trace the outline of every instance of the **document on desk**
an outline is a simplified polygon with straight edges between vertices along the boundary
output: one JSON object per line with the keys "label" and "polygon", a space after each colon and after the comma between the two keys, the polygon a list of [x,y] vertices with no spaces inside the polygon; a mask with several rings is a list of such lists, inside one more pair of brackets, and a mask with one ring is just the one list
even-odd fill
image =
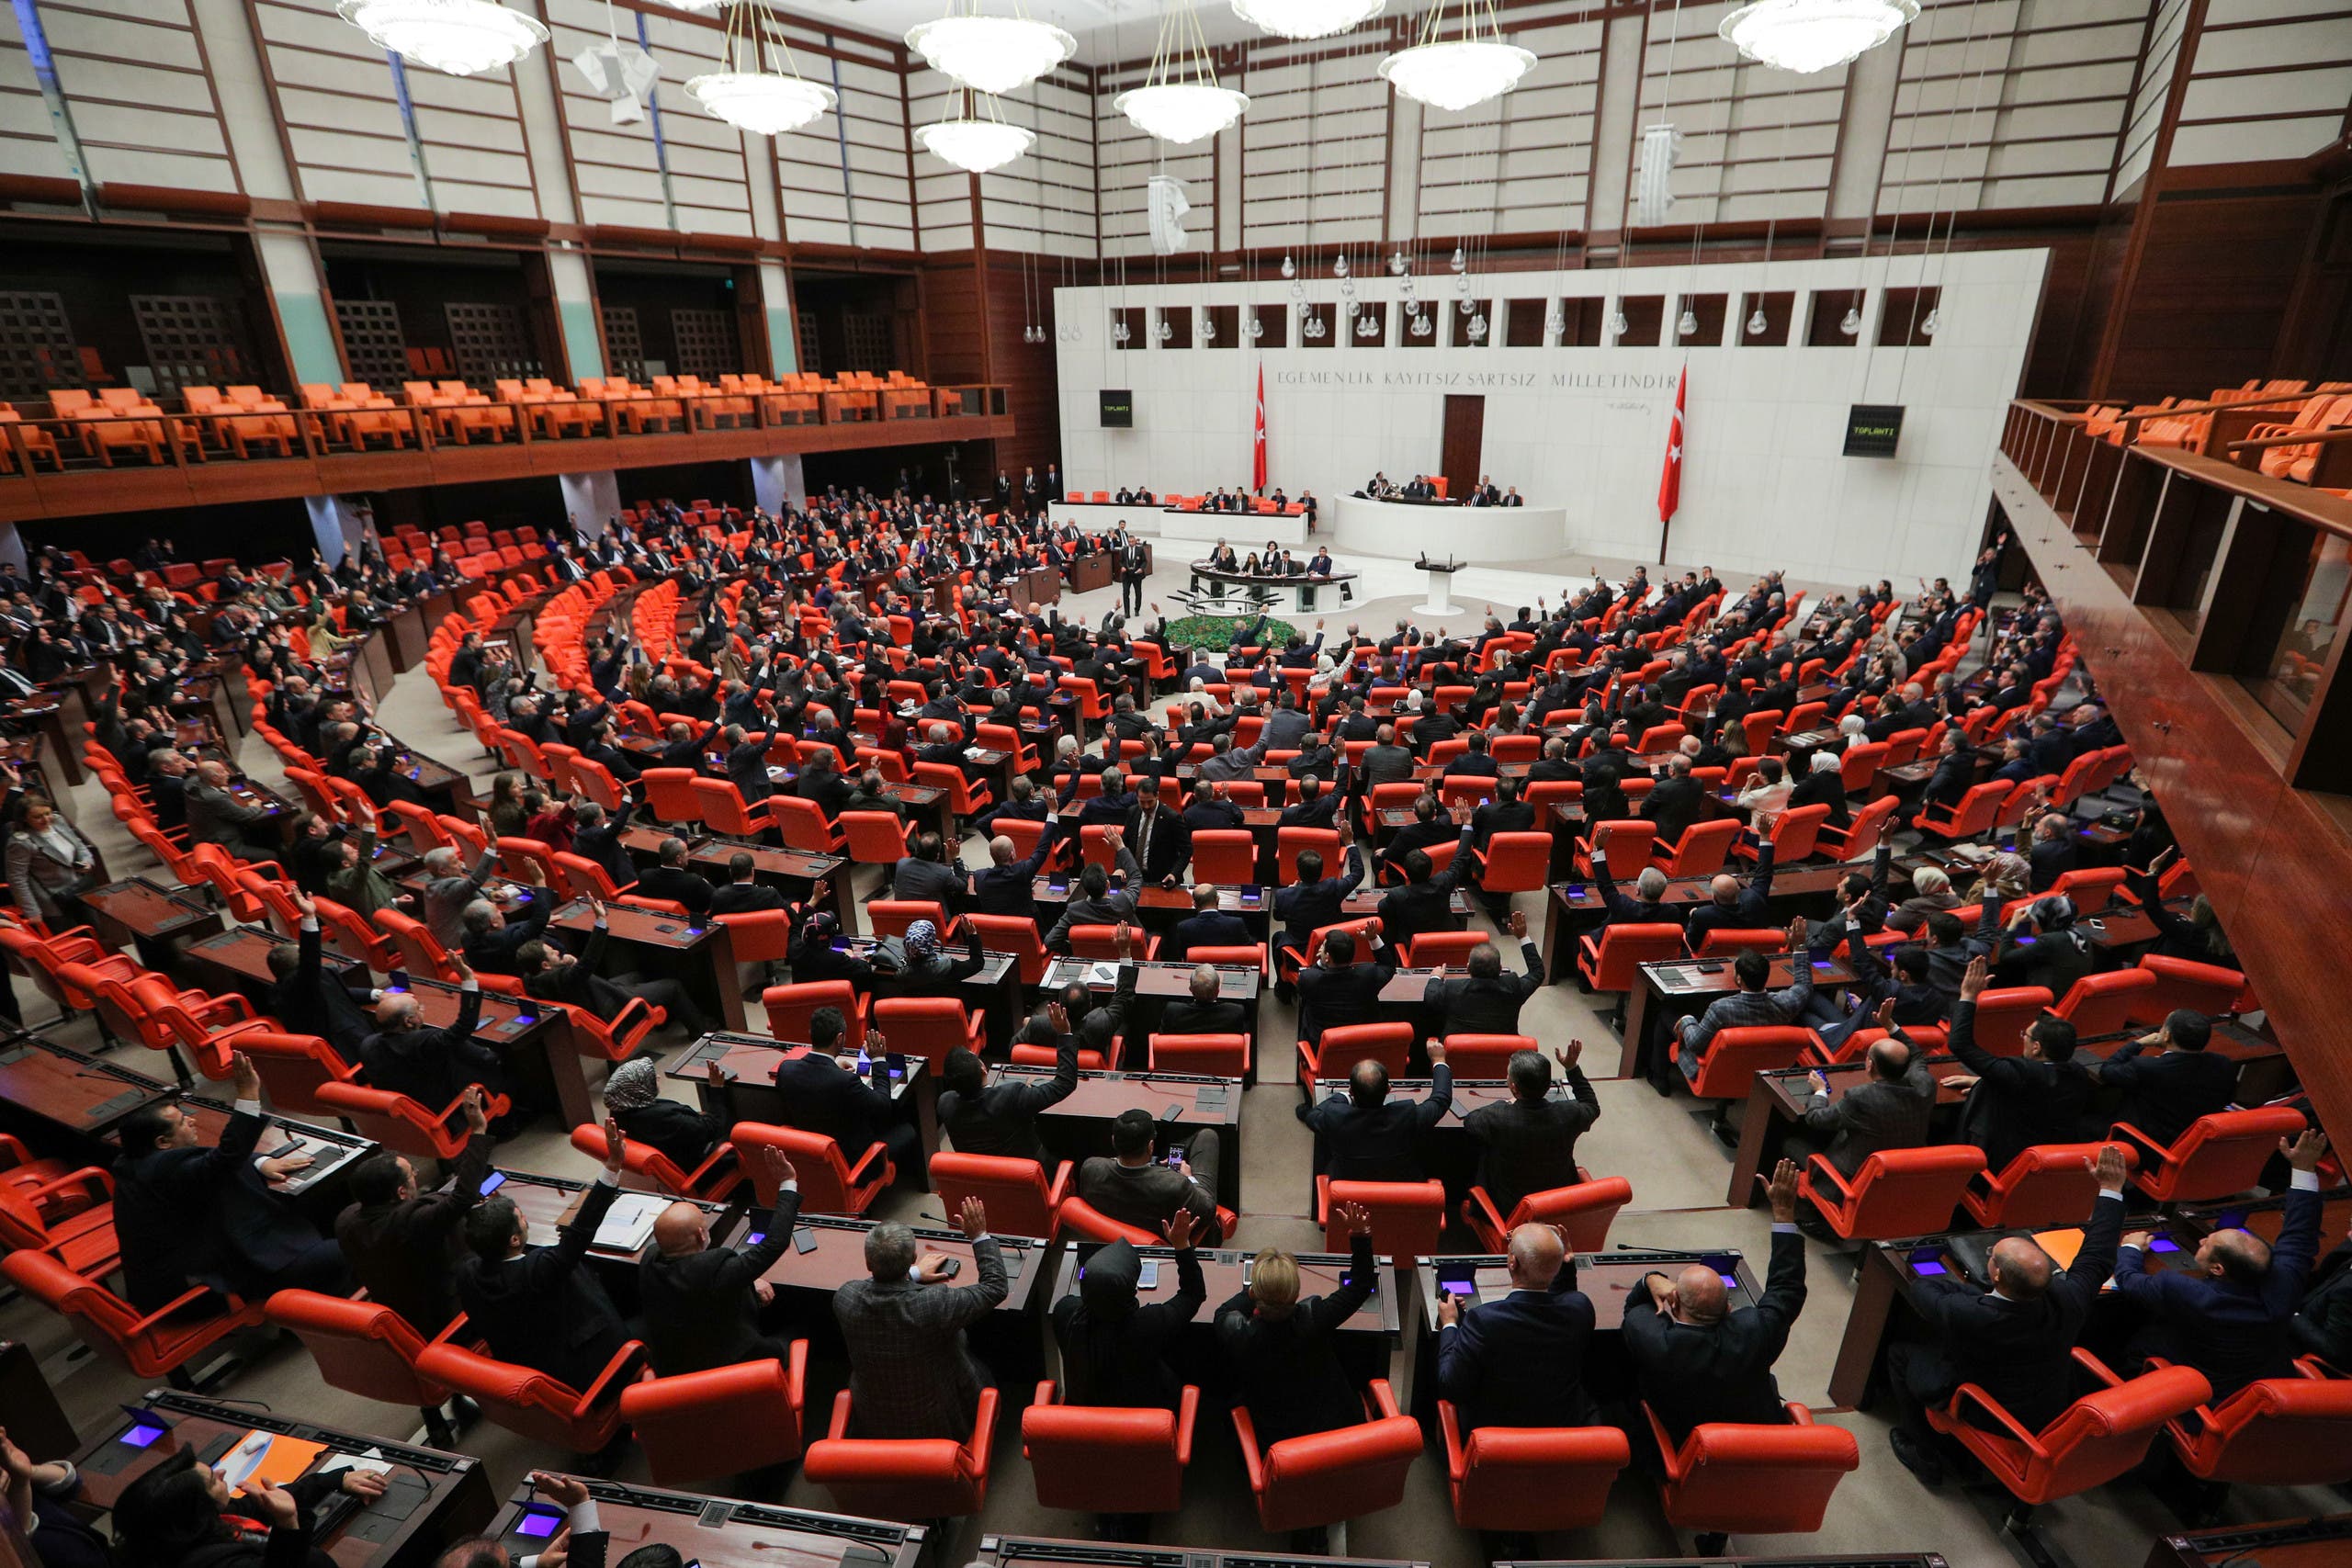
{"label": "document on desk", "polygon": [[650,1240],[656,1218],[668,1205],[670,1200],[653,1194],[626,1193],[617,1198],[600,1225],[594,1245],[608,1250],[639,1251]]}

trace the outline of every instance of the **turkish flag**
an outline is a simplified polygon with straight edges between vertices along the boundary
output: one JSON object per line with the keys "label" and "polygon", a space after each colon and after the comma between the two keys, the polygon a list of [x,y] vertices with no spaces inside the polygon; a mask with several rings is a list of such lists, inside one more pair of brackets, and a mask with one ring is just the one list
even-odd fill
{"label": "turkish flag", "polygon": [[1263,387],[1263,365],[1259,367],[1255,411],[1252,490],[1262,494],[1268,481],[1266,414]]}
{"label": "turkish flag", "polygon": [[1658,496],[1658,507],[1661,524],[1669,523],[1679,507],[1679,488],[1683,460],[1685,394],[1687,390],[1687,363],[1680,374],[1664,462]]}

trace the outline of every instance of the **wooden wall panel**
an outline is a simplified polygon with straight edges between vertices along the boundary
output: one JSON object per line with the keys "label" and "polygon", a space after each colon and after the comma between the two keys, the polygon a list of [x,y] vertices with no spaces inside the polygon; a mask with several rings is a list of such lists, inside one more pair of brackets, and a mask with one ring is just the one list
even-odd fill
{"label": "wooden wall panel", "polygon": [[1041,345],[1023,342],[1023,296],[1018,260],[1013,255],[991,252],[988,257],[986,311],[991,380],[1005,387],[1015,434],[996,443],[999,468],[1018,480],[1024,467],[1035,467],[1042,476],[1048,461],[1058,459],[1060,418],[1056,366],[1057,344],[1050,335]]}
{"label": "wooden wall panel", "polygon": [[2278,355],[2280,331],[2321,207],[2318,193],[2311,190],[2252,194],[2165,191],[2158,197],[2127,296],[2117,301],[2110,370],[2095,395],[2151,399],[2182,392],[2201,393],[2270,374]]}
{"label": "wooden wall panel", "polygon": [[[211,192],[235,192],[243,189],[187,0],[141,0],[136,5],[107,4],[105,0],[44,0],[39,9],[61,88],[68,100],[93,180]],[[0,94],[11,101],[0,109],[0,145],[8,149],[0,168],[50,174],[49,158],[17,159],[17,132],[48,141],[47,115],[34,85],[12,13],[0,38],[0,52],[15,59],[0,70]]]}
{"label": "wooden wall panel", "polygon": [[[977,384],[985,378],[988,357],[989,307],[982,298],[969,251],[926,265],[922,276],[923,329],[928,378],[934,385]],[[1019,341],[1017,321],[1012,336]]]}

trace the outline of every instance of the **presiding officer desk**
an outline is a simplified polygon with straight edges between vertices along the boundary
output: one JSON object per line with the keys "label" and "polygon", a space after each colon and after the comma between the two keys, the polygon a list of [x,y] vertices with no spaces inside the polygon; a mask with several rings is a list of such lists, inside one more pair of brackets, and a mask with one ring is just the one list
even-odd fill
{"label": "presiding officer desk", "polygon": [[[655,1545],[672,1546],[685,1562],[709,1568],[914,1568],[928,1540],[926,1528],[661,1489],[579,1475],[596,1505],[599,1521],[610,1537],[606,1561],[616,1563],[630,1551]],[[563,1525],[564,1510],[537,1496],[526,1478],[509,1496],[483,1534],[505,1546],[513,1562],[539,1551]]]}
{"label": "presiding officer desk", "polygon": [[222,1401],[156,1388],[141,1396],[139,1410],[122,1409],[74,1458],[83,1483],[82,1504],[101,1513],[109,1510],[131,1483],[178,1447],[192,1448],[200,1462],[212,1463],[257,1431],[286,1439],[298,1468],[281,1469],[275,1454],[264,1460],[265,1472],[283,1483],[352,1455],[364,1469],[384,1468],[385,1495],[370,1501],[342,1497],[324,1505],[331,1526],[314,1543],[344,1568],[412,1568],[430,1562],[444,1547],[480,1531],[496,1509],[486,1475],[475,1458],[325,1427],[270,1413],[250,1403]]}

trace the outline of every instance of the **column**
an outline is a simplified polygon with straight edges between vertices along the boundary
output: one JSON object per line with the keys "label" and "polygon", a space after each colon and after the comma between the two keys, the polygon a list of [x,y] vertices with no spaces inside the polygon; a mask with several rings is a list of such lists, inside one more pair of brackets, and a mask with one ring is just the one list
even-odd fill
{"label": "column", "polygon": [[802,509],[808,502],[802,457],[795,454],[750,459],[755,503],[772,516],[781,516],[788,509]]}
{"label": "column", "polygon": [[616,475],[612,469],[563,475],[559,477],[564,507],[576,533],[584,539],[601,536],[622,509]]}
{"label": "column", "polygon": [[372,525],[372,512],[364,497],[330,495],[305,498],[316,547],[328,566],[337,565],[348,555],[359,549]]}

